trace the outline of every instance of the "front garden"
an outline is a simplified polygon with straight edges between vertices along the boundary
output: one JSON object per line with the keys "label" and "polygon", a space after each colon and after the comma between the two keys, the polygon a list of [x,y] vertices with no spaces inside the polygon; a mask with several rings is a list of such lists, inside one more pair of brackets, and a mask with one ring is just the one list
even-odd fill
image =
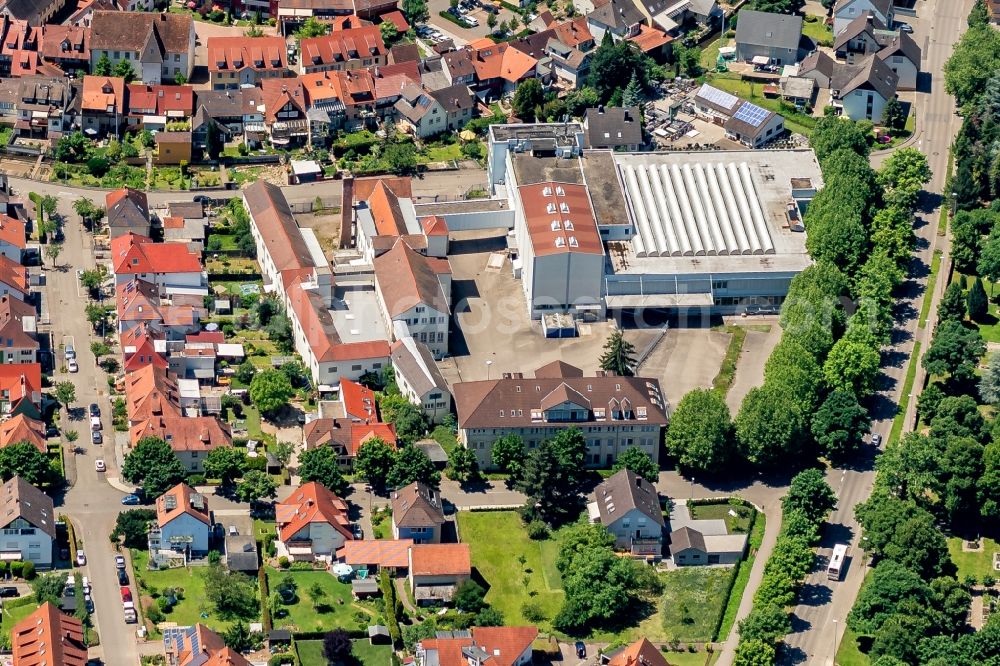
{"label": "front garden", "polygon": [[287,628],[296,632],[312,632],[327,631],[337,628],[344,628],[352,632],[360,632],[372,624],[376,614],[375,606],[358,603],[353,600],[350,584],[342,582],[328,571],[298,570],[279,570],[272,567],[266,568],[273,626],[277,628]]}

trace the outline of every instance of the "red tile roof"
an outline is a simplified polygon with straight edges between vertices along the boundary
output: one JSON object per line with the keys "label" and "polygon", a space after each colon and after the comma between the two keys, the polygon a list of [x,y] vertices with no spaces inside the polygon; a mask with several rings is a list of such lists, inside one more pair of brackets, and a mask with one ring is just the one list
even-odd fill
{"label": "red tile roof", "polygon": [[181,417],[178,388],[175,379],[167,370],[152,365],[148,365],[128,374],[124,378],[127,413],[130,423],[145,422],[156,417]]}
{"label": "red tile roof", "polygon": [[660,48],[674,40],[674,39],[664,32],[655,28],[647,26],[643,24],[639,24],[639,33],[627,39],[639,47],[642,52],[647,53]]}
{"label": "red tile roof", "polygon": [[[188,514],[206,525],[210,525],[210,514],[207,499],[185,483],[180,483],[175,486],[156,499],[156,506],[157,520],[159,527],[163,527],[182,514]],[[172,499],[168,503],[168,497]]]}
{"label": "red tile roof", "polygon": [[[266,79],[261,82],[262,100],[264,108],[264,120],[270,124],[275,122],[279,119],[278,112],[287,112],[289,104],[297,113],[300,118],[304,117],[306,112],[306,97],[302,81],[297,77],[290,78],[279,78]],[[283,116],[282,120],[289,120],[291,116]]]}
{"label": "red tile roof", "polygon": [[6,393],[8,402],[12,404],[26,398],[34,402],[34,395],[40,400],[40,392],[42,384],[41,373],[41,366],[38,362],[28,364],[0,364],[0,394]]}
{"label": "red tile roof", "polygon": [[438,277],[438,271],[434,268],[442,268],[446,272],[451,273],[446,260],[443,268],[438,262],[433,267],[427,257],[415,251],[399,238],[391,250],[374,259],[374,270],[377,287],[389,316],[394,318],[404,314],[416,306],[423,305],[432,308],[440,313],[449,313],[448,302]]}
{"label": "red tile roof", "polygon": [[402,89],[408,85],[419,85],[421,81],[418,62],[407,61],[374,68],[373,78],[376,98],[380,102],[397,98],[401,95]]}
{"label": "red tile roof", "polygon": [[466,576],[471,575],[471,552],[469,544],[463,543],[447,543],[445,544],[416,544],[411,548],[410,559],[410,573],[415,576],[440,576],[447,575]]}
{"label": "red tile roof", "polygon": [[26,267],[0,254],[0,281],[23,294],[28,295],[29,287]]}
{"label": "red tile roof", "polygon": [[112,240],[110,247],[115,275],[190,273],[202,273],[200,255],[189,250],[186,243],[154,243],[150,238],[129,232]]}
{"label": "red tile roof", "polygon": [[276,520],[280,540],[284,542],[289,540],[311,523],[318,522],[329,524],[349,541],[353,539],[346,503],[323,485],[316,482],[310,482],[301,486],[286,499],[275,506]]}
{"label": "red tile roof", "polygon": [[103,113],[121,113],[124,107],[125,91],[125,80],[120,77],[98,76],[88,75],[83,77],[83,91],[82,110]]}
{"label": "red tile roof", "polygon": [[421,219],[421,225],[425,235],[430,236],[448,236],[449,229],[445,219],[435,215],[426,217]]}
{"label": "red tile roof", "polygon": [[215,416],[156,416],[137,423],[130,428],[130,441],[134,444],[146,437],[157,437],[165,440],[175,452],[208,452],[223,446],[231,446],[232,442],[231,432],[228,424],[221,421]]}
{"label": "red tile roof", "polygon": [[425,639],[419,642],[423,651],[435,651],[437,655],[436,663],[440,666],[467,666],[470,661],[463,653],[463,649],[477,647],[487,656],[481,661],[481,666],[513,666],[518,660],[531,646],[538,634],[537,627],[520,626],[522,627],[472,627],[470,636]]}
{"label": "red tile roof", "polygon": [[56,60],[73,60],[90,61],[90,43],[91,29],[84,27],[48,24],[41,27],[41,32],[39,50],[45,59]]}
{"label": "red tile roof", "polygon": [[405,568],[409,566],[408,554],[413,544],[412,539],[401,539],[397,540],[348,540],[336,554],[339,559],[352,566],[367,565],[375,565],[379,567],[398,568]]}
{"label": "red tile roof", "polygon": [[603,254],[602,243],[587,189],[584,185],[550,182],[542,182],[537,184],[521,186],[519,190],[525,212],[526,224],[535,256],[565,253]]}
{"label": "red tile roof", "polygon": [[374,392],[362,384],[349,380],[343,379],[340,383],[340,397],[345,409],[347,416],[360,421],[379,421]]}
{"label": "red tile roof", "polygon": [[25,232],[25,225],[23,221],[5,214],[0,214],[0,241],[7,243],[22,250],[26,247]]}
{"label": "red tile roof", "polygon": [[400,34],[407,32],[410,27],[402,12],[397,10],[385,14],[381,17],[383,22],[388,22],[392,23]]}
{"label": "red tile roof", "polygon": [[186,85],[151,85],[139,83],[128,84],[129,110],[130,115],[158,115],[176,117],[188,117],[192,115],[194,104],[194,91],[192,86]]}
{"label": "red tile roof", "polygon": [[661,651],[645,638],[641,638],[628,646],[623,650],[612,657],[608,662],[608,666],[669,666],[669,662],[664,657]]}
{"label": "red tile roof", "polygon": [[242,37],[209,37],[207,41],[208,63],[209,72],[239,71],[248,67],[258,71],[281,71],[287,69],[287,57],[285,40],[278,36],[263,36],[250,38]]}
{"label": "red tile roof", "polygon": [[15,666],[85,666],[88,659],[88,652],[83,639],[83,629],[81,620],[63,613],[52,602],[46,602],[14,626],[11,635],[11,644]]}
{"label": "red tile roof", "polygon": [[339,65],[355,60],[370,59],[386,55],[387,50],[382,38],[380,29],[376,26],[364,26],[354,28],[339,30],[323,36],[302,39],[300,43],[301,60],[302,66],[306,68]]}
{"label": "red tile roof", "polygon": [[21,442],[27,442],[33,445],[42,453],[46,453],[45,424],[41,421],[29,417],[23,414],[18,414],[0,424],[0,449]]}

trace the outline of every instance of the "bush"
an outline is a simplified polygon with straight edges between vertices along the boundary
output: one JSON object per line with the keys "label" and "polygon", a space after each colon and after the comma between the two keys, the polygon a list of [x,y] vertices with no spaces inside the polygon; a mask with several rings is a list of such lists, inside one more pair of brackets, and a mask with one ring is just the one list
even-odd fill
{"label": "bush", "polygon": [[32,561],[28,561],[23,563],[23,569],[22,573],[23,577],[27,580],[33,580],[36,576],[35,565]]}
{"label": "bush", "polygon": [[191,474],[188,478],[188,485],[194,486],[205,485],[206,481],[206,478],[204,474]]}
{"label": "bush", "polygon": [[214,551],[209,551],[208,556],[208,561],[210,565],[218,564],[221,559],[221,555],[218,551],[212,550]]}
{"label": "bush", "polygon": [[532,602],[527,602],[522,605],[521,611],[524,618],[528,621],[534,623],[539,623],[546,619],[545,615],[539,604]]}
{"label": "bush", "polygon": [[98,178],[102,178],[108,172],[110,165],[106,159],[98,157],[93,157],[88,159],[86,164],[88,172],[92,175]]}
{"label": "bush", "polygon": [[164,613],[169,613],[172,605],[169,599],[165,596],[161,596],[155,601],[160,611]]}
{"label": "bush", "polygon": [[546,540],[549,536],[549,530],[547,526],[543,521],[537,520],[531,520],[526,527],[526,531],[529,538],[533,540]]}
{"label": "bush", "polygon": [[290,565],[289,559],[285,556],[281,556],[278,560],[279,567],[282,569],[288,569]]}
{"label": "bush", "polygon": [[146,609],[146,618],[154,624],[158,624],[164,620],[164,615],[157,603],[149,605]]}
{"label": "bush", "polygon": [[12,561],[10,564],[10,569],[12,576],[17,577],[21,577],[23,573],[24,567],[24,562],[20,561]]}

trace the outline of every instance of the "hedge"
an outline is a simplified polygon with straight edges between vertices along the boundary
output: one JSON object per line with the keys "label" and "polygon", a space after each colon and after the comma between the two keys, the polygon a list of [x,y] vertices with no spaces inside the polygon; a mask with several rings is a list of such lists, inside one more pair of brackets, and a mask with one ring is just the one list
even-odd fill
{"label": "hedge", "polygon": [[382,569],[379,574],[379,583],[383,596],[383,601],[386,619],[391,640],[395,646],[401,644],[401,631],[399,625],[399,617],[396,611],[396,603],[395,590],[387,570]]}
{"label": "hedge", "polygon": [[75,528],[69,517],[64,514],[59,514],[58,519],[66,524],[67,528],[67,533],[69,545],[71,564],[76,562],[77,553],[78,547],[75,534]]}
{"label": "hedge", "polygon": [[258,579],[261,602],[262,614],[262,623],[265,632],[270,632],[273,628],[272,623],[272,619],[269,606],[269,597],[268,582],[266,572],[266,567],[260,566],[258,569]]}
{"label": "hedge", "polygon": [[15,608],[28,605],[37,605],[37,601],[33,593],[29,595],[9,600],[5,600],[3,603],[3,607],[7,609]]}

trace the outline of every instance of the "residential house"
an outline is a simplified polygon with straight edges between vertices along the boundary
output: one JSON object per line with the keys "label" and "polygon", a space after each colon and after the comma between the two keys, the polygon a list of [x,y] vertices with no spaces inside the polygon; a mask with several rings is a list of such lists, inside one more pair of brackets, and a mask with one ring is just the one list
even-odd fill
{"label": "residential house", "polygon": [[555,23],[545,28],[552,28],[554,38],[568,47],[586,52],[594,48],[597,44],[588,26],[588,22],[586,16],[579,16],[560,23]]}
{"label": "residential house", "polygon": [[19,136],[40,139],[59,139],[76,121],[80,113],[82,97],[79,87],[64,79],[40,77],[25,77],[10,86],[15,89],[16,120],[13,131]]}
{"label": "residential house", "polygon": [[42,26],[49,22],[66,4],[66,0],[3,0],[0,4],[0,14],[15,20],[24,21],[33,26]]}
{"label": "residential house", "polygon": [[195,45],[196,37],[193,18],[187,14],[163,12],[159,13],[116,11],[95,11],[92,16],[90,48],[91,52],[91,72],[102,58],[108,58],[113,67],[123,60],[131,63],[137,80],[151,84],[190,79],[195,63]]}
{"label": "residential house", "polygon": [[123,370],[127,375],[146,366],[153,365],[164,371],[169,365],[166,355],[165,335],[159,325],[154,322],[142,321],[119,335],[123,354]]}
{"label": "residential house", "polygon": [[594,501],[588,505],[588,511],[593,521],[599,521],[615,539],[616,548],[627,550],[634,556],[660,558],[662,554],[664,521],[658,494],[655,486],[647,480],[628,469],[622,469],[598,485],[594,492]]}
{"label": "residential house", "polygon": [[474,66],[471,52],[467,49],[461,49],[443,54],[440,60],[442,67],[442,71],[449,85],[470,85],[475,82],[476,70]]}
{"label": "residential house", "polygon": [[149,85],[140,83],[127,85],[129,110],[128,123],[130,127],[141,127],[145,129],[165,129],[167,122],[182,121],[192,117],[194,108],[194,89],[188,85]]}
{"label": "residential house", "polygon": [[723,125],[727,137],[750,148],[760,148],[784,134],[784,118],[779,114],[748,102],[743,102],[732,116]]}
{"label": "residential house", "polygon": [[375,98],[375,112],[380,119],[395,117],[394,105],[400,99],[402,90],[408,85],[419,85],[421,80],[418,65],[415,61],[370,68]]}
{"label": "residential house", "polygon": [[184,553],[187,558],[205,556],[209,549],[209,540],[211,533],[211,515],[206,497],[185,483],[180,483],[164,493],[156,499],[156,523],[150,529],[148,540],[151,554],[161,550],[167,550]]}
{"label": "residential house", "polygon": [[469,545],[464,543],[438,544],[414,544],[409,551],[409,566],[408,577],[412,594],[417,604],[450,602],[457,588],[471,576],[471,550]]}
{"label": "residential house", "polygon": [[403,239],[398,239],[391,250],[375,258],[374,265],[376,294],[381,314],[393,340],[411,337],[426,344],[435,358],[441,358],[448,352],[449,340],[451,270],[447,260],[427,257],[415,251]]}
{"label": "residential house", "polygon": [[353,567],[355,571],[364,569],[373,574],[383,569],[387,569],[393,574],[406,570],[409,565],[409,552],[414,544],[411,539],[392,540],[386,539],[378,540],[348,540],[336,553],[337,559]]}
{"label": "residential house", "polygon": [[184,243],[154,243],[150,237],[129,232],[111,240],[111,257],[113,273],[117,284],[137,279],[152,282],[169,294],[173,288],[189,292],[192,290],[208,292],[205,286],[207,279],[201,265],[200,255],[189,251]]}
{"label": "residential house", "polygon": [[346,472],[352,471],[355,458],[362,445],[373,438],[379,438],[391,447],[396,448],[397,443],[394,425],[373,420],[372,422],[358,421],[348,418],[319,418],[306,423],[303,429],[303,442],[306,450],[327,446],[332,448],[337,453],[338,463],[342,470]]}
{"label": "residential house", "polygon": [[309,123],[306,112],[307,104],[306,97],[302,82],[297,77],[290,79],[267,79],[261,82],[261,92],[264,111],[264,121],[271,143],[278,146],[300,145],[307,142],[309,137]]}
{"label": "residential house", "polygon": [[421,63],[421,57],[419,47],[415,44],[397,44],[390,48],[387,60],[388,64],[394,64],[406,62],[414,62]]}
{"label": "residential house", "polygon": [[50,25],[42,25],[39,43],[39,52],[43,61],[57,67],[64,72],[71,74],[88,71],[90,66],[90,29],[71,25]]}
{"label": "residential house", "polygon": [[446,125],[446,114],[440,103],[428,92],[424,90],[419,86],[411,84],[402,89],[400,98],[395,104],[395,108],[399,117],[400,125],[407,131],[422,139],[437,135],[449,129]]}
{"label": "residential house", "polygon": [[560,361],[541,366],[531,379],[517,373],[485,381],[459,382],[452,386],[457,409],[460,441],[476,453],[480,466],[487,469],[492,467],[492,444],[498,437],[513,433],[521,437],[529,451],[558,431],[572,425],[581,429],[587,440],[587,467],[611,467],[621,452],[628,448],[637,447],[658,463],[659,442],[667,422],[665,399],[656,378],[621,377],[605,374],[586,378],[580,369]]}
{"label": "residential house", "polygon": [[369,25],[343,30],[335,31],[327,35],[302,39],[300,45],[299,73],[304,74],[330,70],[339,71],[381,66],[387,64],[387,49],[378,26]]}
{"label": "residential house", "polygon": [[882,49],[876,33],[886,31],[886,26],[873,13],[865,12],[852,21],[836,35],[833,45],[834,52],[838,58],[845,59],[852,65],[856,55],[864,56]]}
{"label": "residential house", "polygon": [[802,78],[807,78],[813,80],[818,88],[829,89],[838,63],[824,51],[815,51],[804,59],[800,64],[798,76]]}
{"label": "residential house", "polygon": [[603,654],[600,662],[609,666],[669,666],[669,662],[665,658],[662,651],[655,646],[646,638],[641,638],[625,647]]}
{"label": "residential house", "polygon": [[203,250],[206,233],[207,220],[203,216],[202,204],[198,203],[183,205],[171,204],[169,213],[162,218],[163,233],[165,242],[185,243],[192,252],[199,252]]}
{"label": "residential house", "polygon": [[801,16],[742,9],[739,13],[735,38],[736,46],[736,58],[741,61],[751,62],[755,64],[774,65],[796,64],[804,57],[805,51],[801,46],[803,20]]}
{"label": "residential house", "polygon": [[22,261],[26,246],[25,224],[22,220],[0,212],[0,254],[10,260],[18,263]]}
{"label": "residential house", "polygon": [[52,71],[37,71],[39,66],[38,43],[41,29],[30,25],[27,21],[14,19],[0,14],[0,37],[2,37],[2,47],[0,47],[0,73],[17,77],[39,74],[54,78],[62,75],[57,68],[51,68]]}
{"label": "residential house", "polygon": [[701,565],[736,564],[742,558],[746,548],[747,534],[730,534],[724,519],[693,519],[686,504],[678,501],[672,508],[669,520],[670,555],[676,565],[681,566]]}
{"label": "residential house", "polygon": [[38,353],[40,349],[40,343],[37,337],[37,319],[35,307],[16,298],[6,295],[0,298],[0,363],[7,364],[15,364],[34,363],[38,362]]}
{"label": "residential house", "polygon": [[585,83],[588,76],[591,56],[578,48],[571,47],[554,38],[549,40],[546,50],[547,55],[551,60],[551,70],[557,81],[570,89],[578,89]]}
{"label": "residential house", "polygon": [[668,45],[673,41],[672,37],[660,29],[643,24],[640,24],[635,33],[626,39],[635,45],[641,52],[657,61],[662,62],[669,56]]}
{"label": "residential house", "polygon": [[586,16],[588,29],[594,39],[595,43],[602,43],[605,33],[610,32],[615,42],[620,41],[638,34],[641,26],[646,21],[646,17],[642,14],[631,0],[595,0],[591,11],[582,11]]}
{"label": "residential house", "polygon": [[0,513],[3,517],[0,526],[3,531],[3,542],[0,548],[0,553],[5,561],[16,560],[33,562],[37,569],[52,569],[54,558],[53,547],[57,536],[53,501],[49,496],[18,475],[0,485]]}
{"label": "residential house", "polygon": [[34,419],[41,419],[42,396],[41,391],[42,384],[40,363],[31,364],[0,364],[0,416],[15,416],[19,414],[23,414]]}
{"label": "residential house", "polygon": [[[438,632],[434,638],[421,639],[417,644],[415,652],[415,666],[467,666],[472,663],[478,666],[527,666],[533,662],[533,643],[538,636],[537,627],[519,626],[521,627],[473,627],[468,631]],[[643,665],[642,666],[661,666],[658,664]]]}
{"label": "residential house", "polygon": [[124,391],[129,428],[155,418],[166,417],[183,417],[180,405],[180,398],[176,380],[165,368],[150,364],[124,376]]}
{"label": "residential house", "polygon": [[151,221],[147,195],[142,191],[126,187],[109,192],[105,198],[105,206],[109,235],[112,241],[118,237],[132,233],[147,237],[151,236]]}
{"label": "residential house", "polygon": [[86,666],[88,662],[88,649],[84,639],[84,632],[81,620],[71,615],[64,613],[50,601],[46,601],[23,619],[16,623],[11,631],[10,644],[13,654],[13,666],[27,666],[55,664],[62,666]]}
{"label": "residential house", "polygon": [[156,416],[137,423],[129,429],[130,440],[133,446],[146,437],[153,437],[165,440],[186,469],[193,473],[204,473],[204,461],[212,450],[233,445],[230,426],[215,416]]}
{"label": "residential house", "polygon": [[248,37],[210,37],[207,41],[209,75],[212,90],[236,89],[246,85],[255,86],[265,79],[290,77],[292,73],[288,68],[286,46],[283,38],[275,36]]}
{"label": "residential house", "polygon": [[835,38],[854,20],[866,13],[870,14],[876,18],[885,26],[893,26],[894,14],[893,0],[837,0],[833,8],[833,34]]}
{"label": "residential house", "polygon": [[882,113],[887,102],[896,96],[898,78],[888,65],[875,55],[871,55],[861,62],[853,65],[838,64],[831,81],[831,95],[834,107],[839,107],[844,115],[853,120],[870,120],[878,125],[882,119]]}
{"label": "residential house", "polygon": [[0,297],[10,296],[24,302],[30,302],[31,296],[27,268],[0,254]]}
{"label": "residential house", "polygon": [[46,428],[43,421],[19,414],[0,423],[0,449],[11,445],[26,442],[38,449],[42,453],[47,453],[47,439],[45,435]]}
{"label": "residential house", "polygon": [[488,100],[513,92],[522,81],[536,76],[537,59],[507,43],[489,44],[484,43],[474,48],[472,60],[476,73],[476,91],[483,93]]}
{"label": "residential house", "polygon": [[638,107],[600,107],[587,109],[584,118],[584,147],[592,149],[617,149],[629,151],[639,150],[644,144],[640,113]]}
{"label": "residential house", "polygon": [[414,482],[391,493],[393,539],[412,539],[414,544],[442,543],[442,530],[445,520],[441,496],[439,492],[420,482]]}
{"label": "residential house", "polygon": [[123,11],[124,9],[117,0],[79,0],[76,11],[68,18],[66,24],[69,25],[89,28],[91,26],[94,12],[101,11]]}
{"label": "residential house", "polygon": [[869,55],[874,54],[888,65],[897,76],[897,90],[916,90],[922,55],[920,48],[909,34],[896,30],[890,30],[871,12],[866,12],[849,23],[837,37],[834,43],[834,49],[838,57],[846,60],[848,65],[859,64]]}
{"label": "residential house", "polygon": [[116,285],[116,303],[118,332],[122,335],[141,325],[151,325],[166,340],[183,340],[187,334],[200,330],[200,320],[207,315],[201,296],[177,295],[173,297],[161,295],[161,289],[155,283],[141,279],[132,279]]}
{"label": "residential house", "polygon": [[465,84],[457,84],[435,90],[429,91],[429,95],[438,102],[445,114],[445,127],[449,130],[461,130],[474,117],[476,106],[476,99]]}
{"label": "residential house", "polygon": [[286,499],[275,504],[275,517],[278,534],[278,552],[292,560],[319,560],[332,561],[336,551],[353,538],[346,503],[327,488],[316,482],[309,482],[299,487]]}
{"label": "residential house", "polygon": [[238,652],[229,648],[218,634],[203,624],[199,623],[192,626],[174,626],[166,627],[163,632],[164,650],[169,666],[251,666],[249,662]]}
{"label": "residential house", "polygon": [[193,140],[198,144],[199,123],[204,123],[204,119],[211,119],[226,131],[227,139],[243,135],[245,125],[263,123],[261,90],[255,86],[233,90],[209,91],[197,91],[195,103],[195,117],[192,123]]}
{"label": "residential house", "polygon": [[[280,34],[287,36],[296,32],[308,18],[315,18],[325,23],[330,23],[338,19],[347,19],[358,20],[353,14],[353,3],[339,0],[281,0],[277,5],[276,17]],[[271,11],[272,17],[276,14]]]}
{"label": "residential house", "polygon": [[183,163],[190,163],[192,158],[192,135],[190,131],[181,131],[171,132],[159,132],[155,134],[155,150],[153,156],[153,163],[157,165],[177,165]]}
{"label": "residential house", "polygon": [[897,78],[897,90],[916,90],[922,55],[921,49],[908,33],[900,31],[884,40],[882,48],[876,53],[876,57],[888,65]]}
{"label": "residential house", "polygon": [[83,80],[83,95],[81,108],[84,128],[84,132],[95,135],[111,134],[117,137],[124,128],[125,104],[125,83],[123,78],[106,76],[85,76]]}
{"label": "residential house", "polygon": [[392,344],[390,358],[395,374],[396,383],[402,395],[412,403],[418,406],[431,423],[440,423],[451,411],[451,393],[435,362],[434,357],[427,345],[416,340],[412,337],[405,337]]}

